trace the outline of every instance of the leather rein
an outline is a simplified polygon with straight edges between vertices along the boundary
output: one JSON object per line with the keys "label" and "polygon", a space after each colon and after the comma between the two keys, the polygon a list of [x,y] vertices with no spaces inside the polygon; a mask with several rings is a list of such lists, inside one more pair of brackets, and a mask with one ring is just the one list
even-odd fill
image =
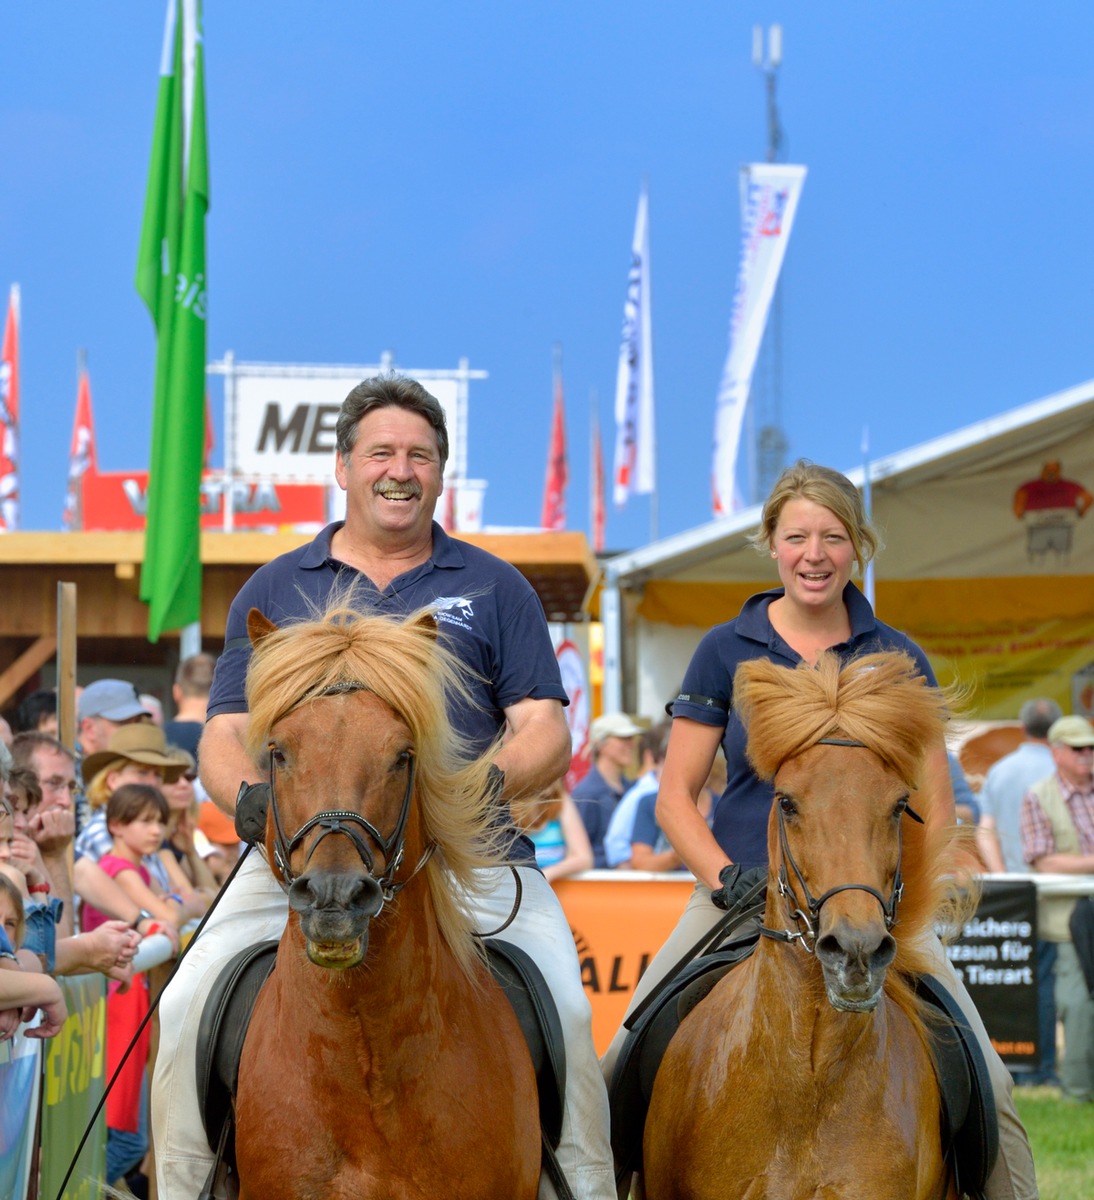
{"label": "leather rein", "polygon": [[[308,850],[304,871],[323,839],[332,834],[347,836],[353,844],[370,879],[378,885],[379,899],[374,916],[403,889],[426,864],[436,849],[436,843],[430,842],[412,872],[406,879],[396,882],[393,877],[404,859],[406,831],[414,789],[416,759],[413,751],[407,751],[405,788],[399,814],[393,831],[386,837],[367,818],[353,811],[330,809],[321,811],[301,825],[291,837],[285,835],[277,800],[276,767],[284,764],[284,756],[273,740],[267,746],[269,754],[269,798],[274,827],[274,857],[287,885],[291,886],[298,877],[290,867],[290,856],[314,828],[321,831]],[[349,681],[334,684],[322,690],[310,693],[301,700],[367,690],[366,684]],[[366,837],[378,847],[386,864],[382,874],[376,875],[376,859]]]}
{"label": "leather rein", "polygon": [[[898,824],[898,843],[897,864],[891,891],[888,900],[873,886],[857,883],[840,884],[829,889],[817,898],[813,897],[789,846],[783,813],[777,794],[775,800],[782,861],[778,870],[778,894],[786,900],[790,919],[798,924],[798,929],[771,929],[761,925],[759,930],[763,936],[785,942],[797,941],[807,953],[814,954],[820,911],[824,903],[838,893],[850,890],[861,890],[876,898],[883,911],[886,929],[891,930],[896,921],[896,911],[903,894],[904,886],[901,872],[902,850],[902,832]],[[829,737],[819,739],[816,744],[869,749],[862,741]],[[786,871],[788,866],[793,872],[805,899],[805,909],[798,905]],[[901,813],[923,825],[923,819],[905,803]]]}

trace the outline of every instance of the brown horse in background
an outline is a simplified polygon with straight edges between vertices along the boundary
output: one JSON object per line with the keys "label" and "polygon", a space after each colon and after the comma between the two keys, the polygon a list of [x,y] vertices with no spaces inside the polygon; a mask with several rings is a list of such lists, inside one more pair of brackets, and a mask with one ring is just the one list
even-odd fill
{"label": "brown horse in background", "polygon": [[469,760],[447,721],[446,700],[467,701],[456,661],[437,645],[435,623],[428,614],[401,622],[342,609],[279,631],[253,610],[248,627],[256,647],[248,679],[249,750],[269,770],[272,789],[264,839],[269,861],[288,892],[291,911],[272,975],[258,997],[238,1073],[236,1150],[241,1196],[269,1200],[440,1197],[450,1200],[536,1197],[540,1170],[538,1101],[531,1061],[513,1011],[484,965],[459,899],[475,887],[475,869],[502,861],[488,798],[487,761]]}
{"label": "brown horse in background", "polygon": [[760,776],[774,780],[775,795],[768,826],[769,874],[763,936],[751,958],[730,971],[679,1027],[657,1075],[645,1129],[643,1177],[646,1195],[657,1200],[938,1200],[956,1195],[941,1152],[939,1094],[922,1014],[907,977],[929,969],[922,945],[946,907],[958,903],[949,877],[953,834],[914,787],[926,751],[942,741],[945,697],[923,681],[909,657],[890,653],[865,656],[842,667],[834,656],[791,670],[761,660],[743,664],[734,678],[734,699],[748,728],[748,755]]}

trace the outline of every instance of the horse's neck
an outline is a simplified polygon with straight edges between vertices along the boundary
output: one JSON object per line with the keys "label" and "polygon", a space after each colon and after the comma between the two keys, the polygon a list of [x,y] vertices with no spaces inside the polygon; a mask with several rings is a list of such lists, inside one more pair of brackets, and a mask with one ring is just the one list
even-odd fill
{"label": "horse's neck", "polygon": [[309,962],[298,919],[291,915],[286,935],[293,943],[291,955],[278,955],[278,970],[285,993],[314,1008],[316,1019],[324,1024],[345,1023],[362,1036],[366,1044],[384,1047],[387,1054],[398,1053],[398,1040],[392,1040],[392,1030],[402,1022],[412,1022],[419,1055],[431,1036],[441,1038],[444,1026],[443,1013],[436,999],[460,994],[471,987],[440,932],[424,878],[413,884],[425,893],[412,897],[407,890],[377,918],[370,923],[368,948],[363,963],[347,972],[328,971]]}
{"label": "horse's neck", "polygon": [[884,1001],[873,1014],[854,1014],[839,1012],[828,1002],[819,965],[814,957],[797,945],[762,938],[749,964],[752,972],[749,989],[755,1013],[764,1015],[757,1034],[765,1043],[765,1054],[771,1062],[789,1059],[808,1062],[814,1074],[820,1076],[845,1069],[857,1053],[876,1046],[886,1035]]}

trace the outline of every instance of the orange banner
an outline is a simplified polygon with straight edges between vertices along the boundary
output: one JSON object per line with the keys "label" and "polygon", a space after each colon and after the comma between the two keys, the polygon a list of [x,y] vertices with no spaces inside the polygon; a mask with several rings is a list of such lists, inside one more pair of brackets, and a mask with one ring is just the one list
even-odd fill
{"label": "orange banner", "polygon": [[593,1036],[598,1055],[603,1055],[620,1025],[637,983],[649,963],[678,922],[696,882],[690,875],[649,877],[636,873],[595,872],[585,877],[557,881],[554,886],[567,917],[577,947],[585,989],[591,1003]]}

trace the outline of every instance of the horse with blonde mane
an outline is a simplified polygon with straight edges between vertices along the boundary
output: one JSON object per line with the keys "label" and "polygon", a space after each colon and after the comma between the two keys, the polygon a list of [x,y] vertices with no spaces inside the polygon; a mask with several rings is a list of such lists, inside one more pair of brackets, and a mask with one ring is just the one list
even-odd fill
{"label": "horse with blonde mane", "polygon": [[942,1152],[940,1099],[923,1010],[910,980],[931,968],[925,945],[940,918],[960,916],[968,902],[954,886],[955,831],[916,788],[927,748],[938,742],[946,715],[946,696],[925,684],[910,657],[878,652],[841,665],[833,654],[791,670],[758,658],[737,668],[732,694],[748,729],[748,756],[760,776],[773,780],[775,793],[768,825],[769,874],[762,935],[752,956],[729,972],[681,1023],[657,1074],[645,1129],[643,1164],[644,1195],[661,1200],[836,1198],[843,1200],[937,1200],[958,1195]]}
{"label": "horse with blonde mane", "polygon": [[247,626],[255,649],[248,677],[248,750],[270,777],[264,843],[270,865],[289,895],[290,913],[273,972],[258,997],[240,1064],[236,1102],[236,1156],[241,1197],[283,1198],[534,1198],[540,1173],[539,1111],[531,1060],[511,1006],[491,977],[460,900],[476,890],[475,869],[504,862],[506,848],[496,829],[485,758],[472,758],[446,717],[449,702],[469,702],[460,664],[437,641],[435,621],[427,611],[399,621],[342,609],[279,630],[253,609]]}

